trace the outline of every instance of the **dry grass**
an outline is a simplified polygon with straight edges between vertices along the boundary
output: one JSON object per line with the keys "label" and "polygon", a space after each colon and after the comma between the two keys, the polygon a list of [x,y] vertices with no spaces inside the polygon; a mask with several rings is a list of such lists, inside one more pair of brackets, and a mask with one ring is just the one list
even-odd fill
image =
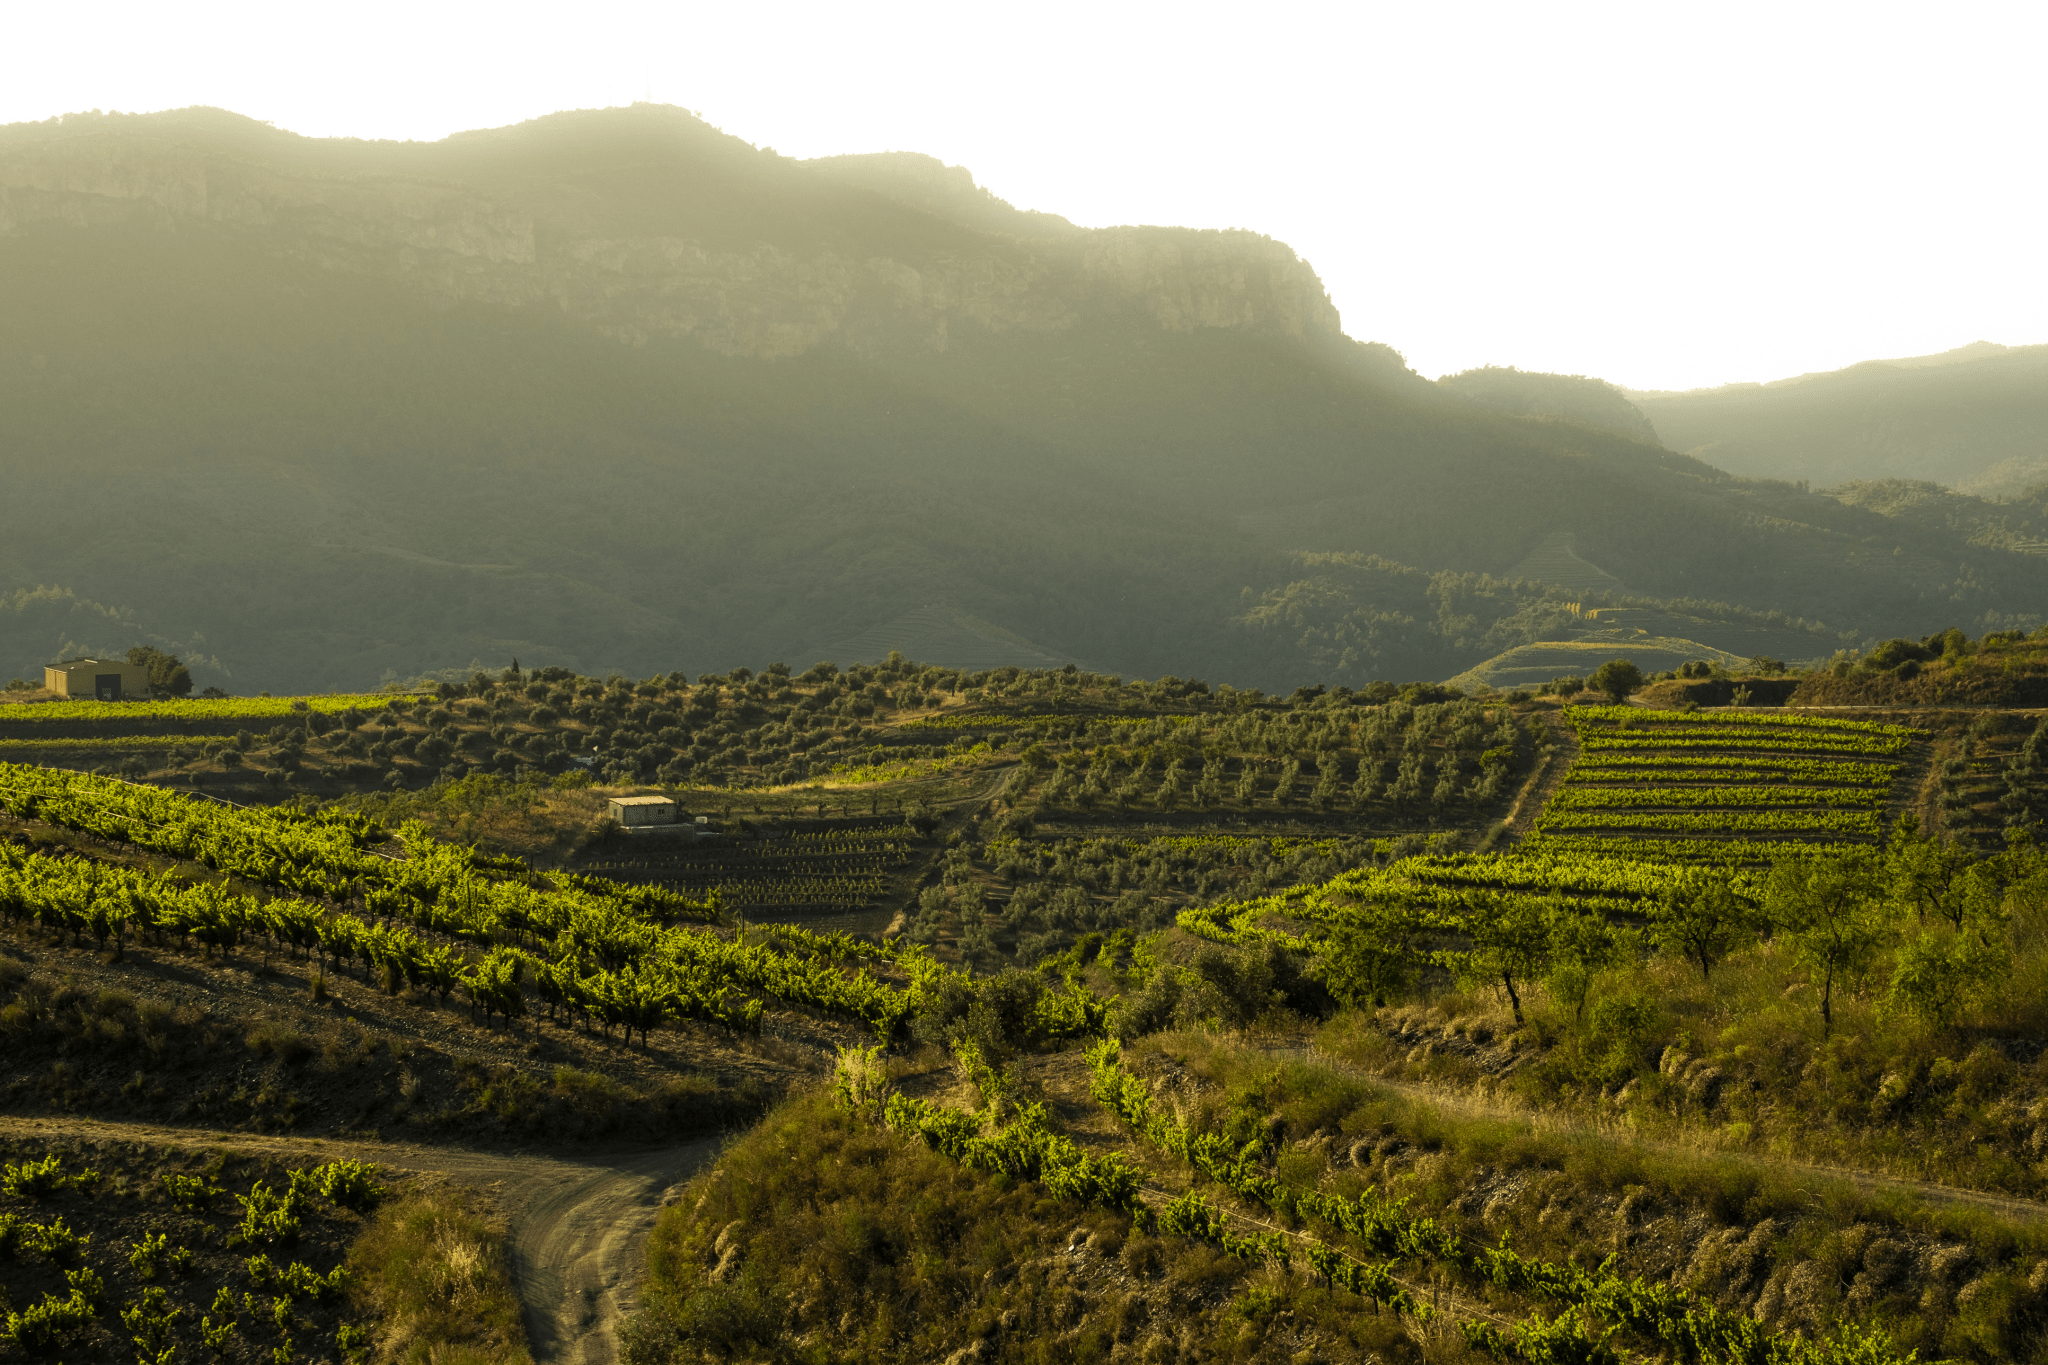
{"label": "dry grass", "polygon": [[372,1360],[410,1365],[531,1365],[519,1304],[503,1253],[504,1226],[480,1212],[474,1196],[456,1186],[417,1186],[385,1204],[350,1249],[348,1263],[358,1277],[353,1294],[357,1305],[376,1319]]}
{"label": "dry grass", "polygon": [[[1009,1362],[1231,1362],[1318,1361],[1333,1365],[1420,1365],[1425,1355],[1403,1319],[1371,1313],[1355,1296],[1313,1283],[1309,1276],[1264,1270],[1188,1239],[1132,1236],[1130,1215],[1053,1198],[1037,1184],[965,1169],[919,1144],[846,1116],[822,1090],[793,1099],[735,1142],[658,1222],[650,1237],[641,1311],[621,1335],[623,1365],[693,1365],[709,1359],[784,1360],[853,1365],[879,1360]],[[1428,1359],[1454,1365],[1476,1359],[1453,1337],[1431,1345]],[[951,1068],[931,1054],[912,1064],[934,1068],[920,1078],[950,1084]]]}

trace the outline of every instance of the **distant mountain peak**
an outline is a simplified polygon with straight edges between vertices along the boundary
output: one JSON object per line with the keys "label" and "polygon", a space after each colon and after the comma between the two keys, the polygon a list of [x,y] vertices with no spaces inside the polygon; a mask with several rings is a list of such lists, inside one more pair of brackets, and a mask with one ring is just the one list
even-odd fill
{"label": "distant mountain peak", "polygon": [[823,176],[868,189],[958,223],[982,230],[1021,236],[1062,236],[1084,231],[1062,216],[1016,208],[977,183],[969,169],[923,153],[895,151],[816,158],[799,164]]}
{"label": "distant mountain peak", "polygon": [[673,105],[566,112],[425,144],[306,138],[216,109],[62,120],[0,128],[0,238],[82,224],[207,231],[277,256],[364,278],[394,280],[430,303],[540,308],[632,343],[686,336],[721,354],[776,359],[835,345],[868,355],[943,351],[974,335],[1061,333],[1092,320],[1132,317],[1167,331],[1234,330],[1312,340],[1341,337],[1338,314],[1316,273],[1283,244],[1255,233],[1130,226],[1085,230],[1053,215],[1020,211],[975,184],[970,172],[912,152],[795,161],[737,139]]}
{"label": "distant mountain peak", "polygon": [[1903,368],[1931,368],[1968,362],[2011,354],[2018,351],[2043,349],[2039,347],[2013,347],[1982,340],[1931,355],[1883,360],[1876,363]]}

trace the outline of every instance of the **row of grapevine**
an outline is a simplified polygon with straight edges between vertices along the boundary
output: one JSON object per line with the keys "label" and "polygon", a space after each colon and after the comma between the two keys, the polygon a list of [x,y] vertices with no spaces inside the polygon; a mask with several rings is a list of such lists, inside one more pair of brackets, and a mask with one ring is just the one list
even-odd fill
{"label": "row of grapevine", "polygon": [[1668,830],[1683,834],[1709,834],[1717,832],[1768,833],[1816,832],[1866,836],[1874,840],[1882,835],[1883,823],[1877,812],[1815,811],[1769,811],[1758,813],[1727,811],[1646,812],[1639,809],[1589,811],[1578,808],[1566,808],[1544,816],[1538,826],[1539,832],[1598,829]]}
{"label": "row of grapevine", "polygon": [[1007,1077],[992,1073],[969,1043],[962,1056],[982,1090],[986,1106],[978,1112],[958,1109],[892,1092],[885,1082],[876,1049],[842,1049],[834,1077],[839,1107],[904,1135],[968,1168],[1039,1182],[1053,1196],[1131,1213],[1135,1228],[1207,1242],[1238,1258],[1285,1266],[1290,1263],[1295,1241],[1305,1243],[1306,1258],[1316,1274],[1371,1301],[1426,1320],[1431,1312],[1395,1281],[1387,1264],[1360,1262],[1310,1237],[1290,1237],[1282,1233],[1232,1234],[1226,1216],[1195,1190],[1153,1209],[1141,1197],[1144,1173],[1119,1154],[1091,1158],[1049,1126],[1043,1103],[1015,1106],[1002,1118]]}
{"label": "row of grapevine", "polygon": [[1834,762],[1777,757],[1692,753],[1675,755],[1606,755],[1573,769],[1574,781],[1747,782],[1784,782],[1887,787],[1895,774],[1897,764],[1886,762]]}
{"label": "row of grapevine", "polygon": [[1703,750],[1772,751],[1799,754],[1854,754],[1887,755],[1901,752],[1909,741],[1905,738],[1879,735],[1865,736],[1828,734],[1815,736],[1757,731],[1731,734],[1730,729],[1717,727],[1635,732],[1598,732],[1581,734],[1581,746],[1586,752],[1679,751]]}
{"label": "row of grapevine", "polygon": [[447,994],[446,973],[434,975],[440,952],[414,937],[412,927],[490,946],[492,954],[457,983],[477,982],[472,1002],[490,1013],[525,1014],[520,982],[530,974],[545,1000],[572,1008],[628,990],[614,979],[632,974],[640,994],[659,985],[674,1017],[706,1017],[740,1028],[758,1022],[759,1008],[729,997],[727,991],[758,991],[797,1006],[860,1020],[886,1038],[913,1014],[926,978],[944,968],[905,957],[914,981],[908,990],[881,983],[864,970],[851,976],[814,959],[661,922],[617,897],[561,880],[542,886],[478,875],[472,852],[437,843],[416,823],[400,831],[407,857],[394,860],[357,847],[381,833],[356,819],[312,820],[284,810],[245,811],[69,773],[0,767],[0,801],[20,815],[48,819],[202,862],[252,881],[291,888],[339,906],[358,892],[367,911],[387,923],[371,925],[313,902],[260,902],[221,889],[14,850],[11,894],[22,899],[22,912],[117,936],[127,924],[168,932],[190,920],[189,932],[209,950],[226,950],[279,914],[295,921],[283,934],[338,936],[341,956]]}
{"label": "row of grapevine", "polygon": [[1910,727],[1871,722],[1845,717],[1821,716],[1789,711],[1737,711],[1711,714],[1666,710],[1654,710],[1628,705],[1570,707],[1569,716],[1587,723],[1634,727],[1665,725],[1682,728],[1706,725],[1728,728],[1847,733],[1859,735],[1882,735],[1908,742],[1917,732]]}
{"label": "row of grapevine", "polygon": [[[1723,807],[1736,808],[1818,806],[1835,807],[1881,807],[1888,797],[1884,789],[1868,789],[1774,785],[1766,788],[1664,785],[1617,788],[1580,785],[1585,779],[1575,773],[1572,781],[1552,799],[1546,812],[1645,805],[1668,807]],[[1669,781],[1659,774],[1657,782]]]}
{"label": "row of grapevine", "polygon": [[1689,861],[1726,855],[1752,857],[1755,843],[1874,841],[1883,836],[1883,812],[1899,762],[1841,761],[1843,753],[1896,756],[1920,733],[1909,728],[1850,719],[1790,714],[1657,712],[1627,707],[1568,708],[1565,716],[1580,738],[1581,755],[1541,818],[1532,847],[1548,857],[1571,857],[1598,846],[1586,841],[1611,831],[1627,837],[1627,846],[1609,845],[1614,853],[1628,857]]}
{"label": "row of grapevine", "polygon": [[[1405,1200],[1390,1200],[1371,1187],[1350,1200],[1320,1190],[1300,1189],[1263,1173],[1271,1153],[1262,1141],[1236,1145],[1219,1133],[1193,1131],[1155,1105],[1148,1085],[1122,1067],[1120,1044],[1107,1038],[1088,1051],[1093,1093],[1139,1137],[1245,1199],[1284,1217],[1310,1219],[1329,1227],[1371,1255],[1424,1263],[1474,1282],[1597,1315],[1618,1328],[1663,1344],[1691,1359],[1767,1365],[1903,1365],[1915,1355],[1899,1356],[1883,1333],[1846,1327],[1819,1342],[1773,1332],[1748,1315],[1729,1312],[1683,1288],[1619,1276],[1612,1269],[1613,1255],[1593,1269],[1522,1257],[1504,1243],[1493,1247],[1466,1239],[1433,1217],[1408,1214]],[[1465,1336],[1475,1344],[1535,1361],[1546,1358],[1550,1332],[1562,1326],[1581,1348],[1587,1343],[1583,1319],[1560,1319],[1536,1328],[1525,1325],[1512,1340],[1492,1329],[1469,1325]]]}
{"label": "row of grapevine", "polygon": [[305,697],[194,699],[110,703],[96,700],[63,701],[0,706],[0,726],[8,729],[63,722],[89,721],[110,723],[164,720],[248,720],[281,719],[303,711],[335,715],[352,709],[366,712],[385,709],[395,701],[409,701],[413,698],[388,693],[369,694],[340,694]]}
{"label": "row of grapevine", "polygon": [[1606,862],[1639,860],[1648,865],[1704,863],[1735,864],[1754,867],[1812,851],[1812,843],[1797,840],[1661,839],[1608,836],[1570,835],[1538,831],[1517,847],[1516,854],[1565,861],[1581,859]]}

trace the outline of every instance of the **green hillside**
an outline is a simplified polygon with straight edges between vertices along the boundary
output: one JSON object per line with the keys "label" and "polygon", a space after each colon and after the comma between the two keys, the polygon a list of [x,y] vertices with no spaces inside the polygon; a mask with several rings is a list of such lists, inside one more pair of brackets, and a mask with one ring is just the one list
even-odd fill
{"label": "green hillside", "polygon": [[1942,356],[1877,362],[1765,384],[1741,384],[1687,392],[1631,392],[1628,396],[1673,449],[1685,450],[1738,475],[1822,484],[1885,479],[1928,480],[1993,497],[2013,494],[2048,480],[2048,346],[2003,347],[1981,343]]}
{"label": "green hillside", "polygon": [[[1130,675],[1227,677],[1269,688],[1350,677],[1442,677],[1545,634],[1522,619],[1549,591],[1465,591],[1427,602],[1435,578],[1510,580],[1556,543],[1645,599],[1726,603],[1868,637],[2034,621],[2048,595],[2048,562],[1784,486],[1739,480],[1697,460],[1572,420],[1494,412],[1419,380],[1391,349],[1346,338],[1308,267],[1255,233],[1063,229],[898,165],[806,167],[716,132],[678,109],[574,113],[421,145],[307,140],[217,111],[78,119],[0,129],[0,157],[53,188],[12,195],[0,253],[0,442],[36,474],[12,492],[0,584],[54,583],[219,666],[242,689],[342,688],[488,661],[637,674],[879,648],[905,615],[931,609],[1054,659]],[[0,672],[29,672],[63,645],[47,628],[10,637]],[[1377,557],[1385,573],[1304,572],[1300,553]]]}
{"label": "green hillside", "polygon": [[[0,1003],[9,1038],[0,1194],[12,1256],[5,1335],[29,1357],[353,1361],[616,1358],[642,1365],[728,1360],[1539,1362],[1610,1365],[1667,1354],[1810,1365],[2032,1362],[2048,1317],[2048,1055],[2048,860],[2032,837],[2048,804],[2042,717],[2004,708],[1990,689],[2039,672],[2048,639],[1952,634],[1890,644],[1798,680],[1872,688],[1935,679],[1938,696],[1849,709],[1666,710],[1378,685],[1291,694],[1063,669],[964,671],[911,663],[633,679],[508,670],[410,695],[5,706],[0,764]],[[627,831],[608,799],[655,791],[705,819]],[[1421,577],[1437,604],[1545,599],[1527,586]],[[1579,630],[1630,634],[1676,609],[1577,605]],[[1412,593],[1414,569],[1331,560],[1336,568]],[[986,624],[925,609],[887,629],[982,631]],[[1730,610],[1692,619],[1762,634],[1799,627]]]}
{"label": "green hillside", "polygon": [[1596,378],[1527,372],[1511,367],[1488,366],[1438,378],[1436,386],[1465,402],[1516,415],[1560,418],[1610,430],[1650,445],[1661,445],[1657,431],[1619,388]]}
{"label": "green hillside", "polygon": [[1464,690],[1530,688],[1563,676],[1587,676],[1611,658],[1626,657],[1646,673],[1672,671],[1686,663],[1702,660],[1731,669],[1747,663],[1745,659],[1687,639],[1616,631],[1577,640],[1540,642],[1508,650],[1447,680],[1446,685]]}

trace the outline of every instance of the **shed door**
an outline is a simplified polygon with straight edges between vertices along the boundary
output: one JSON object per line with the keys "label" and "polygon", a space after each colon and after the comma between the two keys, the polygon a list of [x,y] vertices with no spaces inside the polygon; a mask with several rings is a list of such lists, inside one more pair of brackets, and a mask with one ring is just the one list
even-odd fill
{"label": "shed door", "polygon": [[119,673],[108,675],[96,675],[96,692],[99,699],[105,701],[117,701],[121,698],[122,688],[122,677]]}

